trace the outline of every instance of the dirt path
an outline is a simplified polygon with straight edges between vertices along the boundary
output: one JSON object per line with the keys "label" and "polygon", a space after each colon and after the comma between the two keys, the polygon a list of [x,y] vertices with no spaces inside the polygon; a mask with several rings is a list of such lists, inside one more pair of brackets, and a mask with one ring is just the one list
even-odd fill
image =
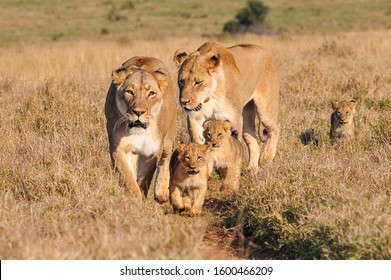
{"label": "dirt path", "polygon": [[226,221],[227,219],[231,219],[229,212],[231,207],[229,198],[219,191],[220,184],[219,181],[210,181],[208,184],[208,196],[204,204],[205,218],[208,224],[204,238],[204,249],[210,251],[211,259],[231,260],[236,259],[247,259],[243,244],[240,241],[240,232],[231,225],[231,223]]}

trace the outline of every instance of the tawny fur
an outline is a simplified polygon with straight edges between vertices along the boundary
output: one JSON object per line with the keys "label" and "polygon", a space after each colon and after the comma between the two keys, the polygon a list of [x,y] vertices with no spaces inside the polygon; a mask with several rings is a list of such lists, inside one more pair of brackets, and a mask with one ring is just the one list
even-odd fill
{"label": "tawny fur", "polygon": [[219,172],[222,177],[221,191],[235,191],[239,189],[241,166],[243,155],[242,146],[238,139],[233,136],[232,127],[231,123],[228,121],[207,120],[203,125],[205,138],[211,149],[210,156],[210,171],[212,166]]}
{"label": "tawny fur", "polygon": [[[272,54],[259,46],[246,44],[238,45],[227,48],[213,42],[206,42],[195,52],[188,55],[179,49],[175,54],[174,59],[179,68],[178,77],[178,84],[180,91],[180,103],[187,113],[189,126],[189,132],[192,140],[202,144],[205,140],[202,134],[203,130],[202,124],[208,119],[223,120],[229,120],[232,124],[234,130],[238,131],[239,140],[244,139],[249,149],[249,163],[248,168],[257,169],[259,160],[266,162],[272,161],[275,156],[280,132],[278,121],[279,93],[279,72],[277,64]],[[256,138],[255,116],[259,118],[259,135],[262,141],[266,137],[266,144],[262,156]]]}
{"label": "tawny fur", "polygon": [[156,170],[155,195],[155,200],[160,203],[168,201],[169,189],[169,162],[172,154],[173,142],[176,132],[175,126],[176,118],[176,105],[174,92],[167,68],[158,59],[147,57],[133,57],[127,61],[118,69],[113,71],[112,76],[113,80],[107,94],[105,109],[105,114],[107,122],[107,130],[110,147],[110,153],[113,165],[120,174],[124,185],[128,187],[135,198],[140,201],[143,195],[147,196],[153,175]]}
{"label": "tawny fur", "polygon": [[193,215],[201,215],[207,189],[207,181],[209,172],[208,167],[209,145],[192,142],[188,144],[179,143],[177,151],[173,154],[171,162],[170,202],[175,210],[184,210],[189,212]]}
{"label": "tawny fur", "polygon": [[356,112],[355,108],[357,103],[354,99],[350,101],[341,101],[343,102],[336,101],[332,101],[331,104],[333,111],[331,115],[331,119],[330,138],[333,143],[335,140],[343,138],[348,140],[355,139],[355,123],[354,116]]}

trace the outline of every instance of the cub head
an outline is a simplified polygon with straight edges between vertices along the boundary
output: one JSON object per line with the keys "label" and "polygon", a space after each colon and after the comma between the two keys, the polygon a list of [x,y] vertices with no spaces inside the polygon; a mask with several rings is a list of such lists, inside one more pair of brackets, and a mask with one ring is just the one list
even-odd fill
{"label": "cub head", "polygon": [[180,163],[185,169],[190,176],[194,176],[200,172],[202,168],[206,168],[210,149],[208,144],[200,144],[193,142],[192,143],[186,144],[182,143],[178,143],[178,158]]}
{"label": "cub head", "polygon": [[224,121],[212,120],[208,120],[203,123],[204,132],[204,136],[206,140],[207,143],[210,144],[212,150],[217,150],[228,137],[231,137],[232,133],[231,131],[232,127],[230,121],[226,120]]}
{"label": "cub head", "polygon": [[211,42],[207,42],[198,49],[197,51],[193,52],[189,55],[185,52],[181,50],[177,50],[174,56],[174,60],[179,69],[178,74],[178,84],[180,92],[179,100],[182,107],[185,109],[186,113],[197,112],[201,110],[204,102],[207,102],[214,93],[217,87],[219,70],[221,63],[221,57],[215,43]]}
{"label": "cub head", "polygon": [[164,68],[153,71],[144,66],[138,67],[133,66],[128,68],[122,67],[112,72],[112,79],[116,89],[116,104],[123,118],[122,119],[128,121],[128,128],[130,133],[134,133],[141,132],[147,128],[151,120],[159,114],[163,100],[163,94],[168,78],[168,74]]}
{"label": "cub head", "polygon": [[355,113],[356,101],[354,100],[353,100],[345,102],[346,101],[331,101],[331,106],[333,110],[335,115],[339,121],[340,126],[341,125],[346,124],[352,121]]}

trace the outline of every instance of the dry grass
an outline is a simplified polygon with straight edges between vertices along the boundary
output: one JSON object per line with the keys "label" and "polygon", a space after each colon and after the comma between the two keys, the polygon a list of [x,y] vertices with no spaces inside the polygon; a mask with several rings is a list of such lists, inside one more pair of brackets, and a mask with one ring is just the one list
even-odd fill
{"label": "dry grass", "polygon": [[[243,177],[241,191],[233,198],[222,198],[215,192],[209,193],[206,218],[189,218],[171,214],[167,205],[162,206],[154,204],[150,196],[141,208],[135,206],[126,191],[118,187],[117,178],[110,165],[103,112],[104,101],[112,69],[133,55],[150,55],[160,59],[168,66],[174,80],[177,70],[170,59],[177,48],[193,50],[205,40],[201,37],[139,42],[135,44],[111,43],[99,41],[56,42],[25,45],[14,44],[0,48],[0,127],[2,132],[0,146],[0,259],[206,259],[215,257],[202,243],[209,223],[236,227],[235,220],[240,222],[238,227],[259,251],[246,257],[291,258],[340,258],[389,259],[391,255],[390,231],[391,221],[390,183],[391,165],[391,84],[390,73],[391,57],[387,55],[391,41],[390,31],[378,32],[350,33],[333,36],[251,37],[232,38],[222,43],[247,42],[264,45],[275,53],[280,63],[282,79],[280,118],[282,133],[277,156],[273,163],[262,167],[258,175]],[[357,139],[350,144],[333,147],[328,138],[330,109],[328,103],[330,99],[349,99],[353,97],[359,102],[357,121]],[[319,145],[303,145],[300,140],[300,133],[312,128]],[[179,119],[179,137],[186,137],[183,115]]]}

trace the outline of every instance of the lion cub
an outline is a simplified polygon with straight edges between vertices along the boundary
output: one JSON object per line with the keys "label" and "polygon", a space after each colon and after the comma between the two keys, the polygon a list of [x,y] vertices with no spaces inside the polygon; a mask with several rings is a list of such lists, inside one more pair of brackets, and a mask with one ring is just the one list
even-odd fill
{"label": "lion cub", "polygon": [[188,211],[193,215],[197,215],[201,214],[207,189],[208,169],[208,160],[210,149],[208,144],[200,144],[193,142],[188,144],[178,143],[178,149],[173,155],[171,162],[170,196],[170,202],[175,210],[183,210]]}
{"label": "lion cub", "polygon": [[242,146],[239,140],[235,136],[235,132],[232,131],[232,126],[229,120],[223,121],[209,120],[203,123],[204,133],[206,141],[211,146],[210,159],[210,171],[212,171],[212,167],[216,168],[219,172],[223,179],[221,187],[221,190],[230,190],[235,191],[239,189],[240,170],[243,156]]}
{"label": "lion cub", "polygon": [[354,131],[355,127],[354,118],[356,103],[355,99],[347,102],[343,101],[342,102],[336,101],[331,101],[331,105],[333,112],[331,115],[331,119],[330,138],[332,142],[339,138],[354,139]]}

